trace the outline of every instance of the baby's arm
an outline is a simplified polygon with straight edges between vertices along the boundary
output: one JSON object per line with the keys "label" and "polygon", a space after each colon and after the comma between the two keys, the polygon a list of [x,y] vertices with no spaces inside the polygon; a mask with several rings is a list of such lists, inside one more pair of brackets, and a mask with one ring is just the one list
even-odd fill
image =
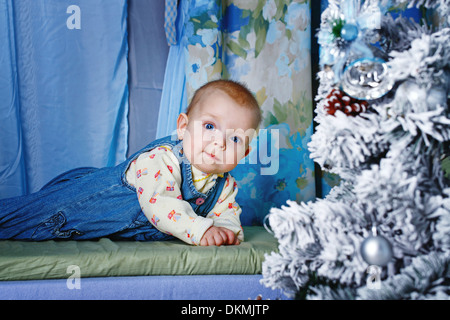
{"label": "baby's arm", "polygon": [[134,183],[137,191],[139,202],[144,213],[151,223],[160,231],[174,236],[187,243],[198,245],[203,235],[213,224],[213,220],[199,216],[195,213],[189,203],[183,200],[180,188],[181,182],[181,172],[178,161],[171,151],[163,147],[156,148],[149,152],[141,154],[137,159],[134,165],[135,172]]}
{"label": "baby's arm", "polygon": [[229,231],[227,234],[228,244],[238,244],[244,240],[244,236],[240,220],[240,215],[242,210],[236,201],[236,197],[238,190],[237,185],[234,179],[231,175],[228,175],[224,188],[216,204],[207,217],[213,219],[213,228],[218,228],[225,229]]}

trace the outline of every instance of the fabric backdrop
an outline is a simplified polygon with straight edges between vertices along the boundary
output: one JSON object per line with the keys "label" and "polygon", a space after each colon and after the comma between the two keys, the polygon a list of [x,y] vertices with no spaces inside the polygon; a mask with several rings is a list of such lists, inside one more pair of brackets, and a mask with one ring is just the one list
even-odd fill
{"label": "fabric backdrop", "polygon": [[128,58],[129,112],[128,116],[129,130],[127,155],[131,155],[155,139],[166,63],[169,50],[164,29],[164,1],[146,0],[128,0],[128,39],[129,51]]}
{"label": "fabric backdrop", "polygon": [[[0,198],[36,191],[55,175],[72,168],[82,166],[110,166],[124,160],[129,145],[136,149],[151,139],[141,136],[137,127],[130,131],[133,137],[128,143],[127,29],[127,2],[123,0],[79,0],[74,7],[72,1],[60,0],[0,0],[0,37],[2,44],[0,51],[0,98]],[[242,221],[244,225],[260,224],[270,208],[284,205],[287,199],[306,201],[315,199],[314,164],[310,159],[306,145],[312,132],[312,110],[310,48],[311,34],[309,1],[272,0],[208,1],[180,0],[176,14],[176,43],[171,45],[166,67],[158,120],[156,137],[167,135],[174,130],[178,113],[184,111],[193,92],[204,83],[213,79],[228,78],[244,82],[256,96],[261,106],[264,119],[259,138],[253,142],[253,150],[249,157],[232,172],[240,186],[239,201],[244,211]],[[150,87],[160,90],[160,83],[150,83],[148,76],[152,69],[139,72],[140,61],[135,61],[137,73],[130,72],[130,81],[137,98],[130,113],[130,121],[145,124],[148,112],[143,93]],[[158,65],[155,55],[136,51],[131,58],[148,59],[148,65]],[[146,37],[136,33],[130,37],[130,43]]]}
{"label": "fabric backdrop", "polygon": [[307,147],[312,131],[313,108],[312,103],[310,49],[311,37],[310,16],[310,2],[306,0],[235,0],[231,1],[181,0],[179,4],[176,27],[177,43],[171,46],[167,63],[157,133],[158,137],[171,134],[176,127],[176,116],[185,109],[194,91],[208,81],[223,78],[237,80],[246,84],[255,95],[261,106],[264,120],[258,139],[253,141],[253,152],[232,172],[240,187],[238,201],[243,210],[242,221],[243,225],[260,224],[271,207],[279,207],[289,200],[306,201],[315,199],[314,163],[309,157]]}
{"label": "fabric backdrop", "polygon": [[126,155],[128,127],[127,118],[128,107],[127,68],[127,0],[19,0],[0,0],[0,199],[36,191],[57,174],[75,167],[86,166],[100,167],[113,165],[124,160]]}

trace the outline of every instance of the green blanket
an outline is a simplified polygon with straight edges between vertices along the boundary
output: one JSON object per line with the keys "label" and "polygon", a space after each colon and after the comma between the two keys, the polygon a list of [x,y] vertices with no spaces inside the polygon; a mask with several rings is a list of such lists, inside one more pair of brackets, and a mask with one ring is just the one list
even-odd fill
{"label": "green blanket", "polygon": [[113,241],[105,238],[94,241],[52,241],[34,242],[12,241],[0,241],[0,280],[60,279],[69,277],[73,271],[69,266],[77,266],[81,277],[133,276],[156,275],[188,275],[219,274],[260,274],[261,270],[264,254],[279,250],[277,240],[262,227],[256,226],[244,226],[245,241],[238,246],[204,247],[188,245],[178,240],[158,242]]}

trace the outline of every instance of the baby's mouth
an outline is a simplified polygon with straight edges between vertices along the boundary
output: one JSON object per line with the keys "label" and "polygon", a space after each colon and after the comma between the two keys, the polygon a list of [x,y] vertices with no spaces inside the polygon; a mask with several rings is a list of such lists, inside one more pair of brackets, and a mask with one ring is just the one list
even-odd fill
{"label": "baby's mouth", "polygon": [[211,158],[214,159],[216,158],[215,154],[210,154],[212,153],[205,152],[206,155]]}
{"label": "baby's mouth", "polygon": [[221,160],[219,156],[213,153],[210,153],[205,151],[204,153],[206,157],[206,159],[205,161],[217,164],[221,163]]}

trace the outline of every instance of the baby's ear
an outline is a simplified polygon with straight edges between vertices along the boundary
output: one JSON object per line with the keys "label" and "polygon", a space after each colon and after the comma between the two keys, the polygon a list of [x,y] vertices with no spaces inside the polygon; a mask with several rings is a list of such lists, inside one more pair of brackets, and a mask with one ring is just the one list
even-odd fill
{"label": "baby's ear", "polygon": [[180,113],[177,120],[177,131],[178,139],[181,140],[183,139],[184,135],[188,122],[188,118],[187,114],[184,113]]}

